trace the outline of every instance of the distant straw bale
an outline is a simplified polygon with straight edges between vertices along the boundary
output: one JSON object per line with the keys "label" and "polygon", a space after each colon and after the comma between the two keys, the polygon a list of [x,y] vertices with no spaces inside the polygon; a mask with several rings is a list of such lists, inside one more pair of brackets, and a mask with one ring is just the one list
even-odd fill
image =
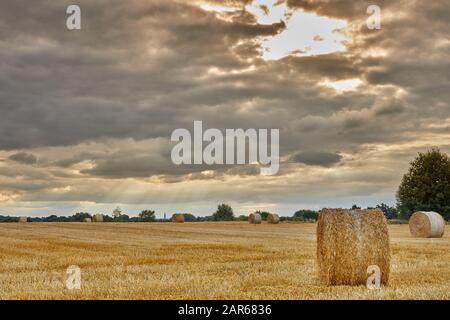
{"label": "distant straw bale", "polygon": [[101,214],[95,214],[92,219],[92,221],[98,223],[103,222],[103,215]]}
{"label": "distant straw bale", "polygon": [[418,211],[412,215],[409,221],[409,226],[411,234],[415,237],[422,238],[440,238],[444,235],[445,227],[445,221],[441,215],[435,212],[430,212]]}
{"label": "distant straw bale", "polygon": [[249,215],[249,223],[252,224],[261,224],[262,220],[261,215],[256,213],[253,213]]}
{"label": "distant straw bale", "polygon": [[177,223],[184,223],[185,221],[184,214],[173,214],[172,217],[172,222]]}
{"label": "distant straw bale", "polygon": [[267,222],[270,224],[278,224],[280,221],[280,219],[278,215],[276,214],[269,213],[269,215],[267,217]]}

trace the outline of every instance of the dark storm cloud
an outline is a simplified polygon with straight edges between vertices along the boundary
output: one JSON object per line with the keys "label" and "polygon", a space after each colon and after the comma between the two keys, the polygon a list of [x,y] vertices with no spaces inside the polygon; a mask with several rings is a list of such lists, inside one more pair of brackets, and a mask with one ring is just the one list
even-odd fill
{"label": "dark storm cloud", "polygon": [[323,152],[317,151],[306,151],[304,152],[300,152],[290,157],[291,161],[304,164],[311,165],[322,166],[326,167],[334,165],[338,163],[342,160],[342,156],[336,153]]}
{"label": "dark storm cloud", "polygon": [[[284,2],[293,8],[300,8],[309,12],[314,12],[320,15],[336,18],[351,19],[360,18],[366,15],[367,7],[370,5],[377,5],[386,8],[393,2],[402,2],[398,0],[377,0],[373,1],[363,0],[356,1],[340,0],[281,0],[278,2]],[[409,1],[403,1],[405,4]]]}
{"label": "dark storm cloud", "polygon": [[37,160],[36,156],[30,153],[23,152],[19,152],[12,155],[8,158],[14,161],[19,163],[31,165],[36,163],[37,161]]}
{"label": "dark storm cloud", "polygon": [[[450,54],[449,25],[450,7],[443,1],[429,2],[415,1],[279,0],[291,8],[346,20],[349,24],[345,51],[313,56],[291,55],[276,61],[262,60],[261,38],[275,36],[287,28],[286,20],[263,26],[254,15],[244,9],[250,0],[207,1],[211,4],[237,7],[236,11],[220,13],[204,11],[191,1],[83,0],[77,2],[82,8],[82,31],[65,30],[65,10],[70,1],[43,1],[8,0],[0,2],[0,155],[5,161],[0,162],[0,199],[21,193],[23,201],[108,201],[117,179],[141,181],[155,179],[160,183],[197,182],[201,200],[208,199],[205,189],[218,199],[229,196],[240,201],[298,201],[300,190],[306,194],[302,202],[321,198],[320,194],[330,185],[348,198],[355,192],[347,186],[357,181],[360,193],[372,196],[379,190],[387,190],[391,195],[397,177],[414,153],[430,143],[443,146],[448,140],[450,89]],[[280,128],[281,156],[296,162],[284,161],[280,169],[282,183],[258,179],[258,168],[254,166],[219,167],[197,166],[175,167],[171,164],[168,139],[175,128],[192,129],[193,120],[203,120],[205,128]],[[382,9],[382,30],[368,30],[365,24],[368,4],[378,4]],[[357,90],[339,92],[327,86],[326,82],[360,78],[363,82]],[[181,190],[161,192],[153,189],[147,198],[170,202]],[[341,182],[322,172],[339,169]],[[141,201],[137,195],[121,200],[129,203]],[[208,184],[209,180],[221,182],[222,189]],[[227,178],[246,180],[227,184]],[[148,143],[160,139],[165,142]]]}
{"label": "dark storm cloud", "polygon": [[[365,78],[372,84],[391,84],[408,87],[430,74],[442,80],[447,68],[431,60],[420,67],[406,62],[400,63],[393,57],[378,59],[375,69],[373,60],[354,56],[390,38],[385,30],[369,34],[362,44],[349,52],[306,57],[290,57],[274,62],[264,62],[258,55],[256,37],[278,34],[286,26],[282,22],[271,25],[260,25],[250,18],[231,22],[218,19],[214,13],[204,11],[187,3],[169,1],[129,2],[80,2],[84,19],[83,29],[79,32],[65,31],[63,10],[68,2],[37,2],[32,7],[25,1],[16,1],[14,5],[1,8],[2,20],[7,25],[15,27],[3,32],[1,56],[3,62],[0,76],[2,109],[0,145],[4,150],[45,145],[68,145],[104,137],[141,139],[156,137],[168,137],[174,128],[190,126],[195,119],[205,119],[211,127],[284,127],[284,123],[301,120],[311,115],[329,118],[336,112],[345,109],[359,110],[372,107],[378,95],[367,92],[337,96],[317,85],[322,79],[337,80],[359,77]],[[349,17],[363,6],[351,4],[337,6],[329,1],[297,1],[288,4],[339,17],[345,6]],[[238,74],[206,75],[212,67],[224,72],[244,69],[253,64],[259,66],[256,70]],[[370,126],[370,121],[363,124],[361,116],[344,120],[344,130]],[[240,105],[251,102],[256,106],[247,114],[241,112]],[[285,141],[295,140],[296,133],[284,132]],[[283,145],[281,149],[290,150],[300,146]],[[416,99],[440,99],[437,95],[427,98],[422,95]],[[24,19],[11,20],[20,14]],[[398,48],[395,54],[401,54],[403,48]],[[441,100],[449,99],[444,92]],[[380,140],[386,139],[380,131]],[[367,16],[364,9],[360,17]],[[218,118],[217,113],[227,115]],[[410,77],[412,71],[418,76]]]}
{"label": "dark storm cloud", "polygon": [[[141,138],[167,136],[174,127],[179,127],[176,114],[187,113],[192,106],[181,100],[171,99],[171,95],[194,97],[202,94],[209,81],[201,78],[210,67],[218,67],[223,70],[240,69],[249,66],[230,48],[244,40],[249,46],[256,37],[274,35],[285,27],[283,22],[271,25],[217,20],[214,15],[186,3],[162,1],[102,2],[81,1],[82,14],[85,19],[81,31],[66,31],[64,23],[66,2],[55,3],[43,1],[37,2],[30,6],[27,1],[16,1],[11,7],[2,2],[0,9],[1,20],[10,27],[6,33],[3,29],[0,56],[2,60],[0,80],[1,93],[0,148],[7,149],[45,145],[64,145],[101,137],[128,137]],[[197,103],[197,99],[191,97],[192,103]],[[17,20],[12,17],[20,16],[24,18]],[[205,92],[205,97],[214,93]]]}

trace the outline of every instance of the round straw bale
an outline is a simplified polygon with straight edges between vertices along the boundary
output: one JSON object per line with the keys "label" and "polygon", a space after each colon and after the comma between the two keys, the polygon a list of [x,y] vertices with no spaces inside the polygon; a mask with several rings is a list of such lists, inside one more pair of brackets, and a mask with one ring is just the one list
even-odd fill
{"label": "round straw bale", "polygon": [[18,220],[19,223],[27,223],[28,222],[28,218],[26,217],[19,217]]}
{"label": "round straw bale", "polygon": [[440,238],[443,236],[445,229],[445,221],[441,215],[435,212],[428,212],[420,211],[414,213],[411,217],[409,221],[409,226],[411,234],[415,237],[422,238]]}
{"label": "round straw bale", "polygon": [[368,266],[377,265],[381,271],[381,283],[385,285],[388,283],[390,268],[390,252],[388,228],[386,218],[380,209],[372,210],[322,209],[320,213],[317,228],[317,254],[319,277],[322,282],[327,285],[365,285],[369,276],[367,272]]}
{"label": "round straw bale", "polygon": [[101,214],[95,214],[92,219],[93,222],[103,222],[103,215]]}
{"label": "round straw bale", "polygon": [[85,218],[84,221],[85,222],[89,223],[93,221],[92,220],[91,218]]}
{"label": "round straw bale", "polygon": [[272,224],[278,224],[280,221],[280,219],[278,215],[276,214],[269,213],[267,217],[267,223]]}
{"label": "round straw bale", "polygon": [[261,215],[256,213],[253,213],[249,215],[249,223],[252,224],[261,224],[262,220]]}
{"label": "round straw bale", "polygon": [[172,217],[172,222],[179,223],[184,223],[185,221],[184,214],[173,214]]}

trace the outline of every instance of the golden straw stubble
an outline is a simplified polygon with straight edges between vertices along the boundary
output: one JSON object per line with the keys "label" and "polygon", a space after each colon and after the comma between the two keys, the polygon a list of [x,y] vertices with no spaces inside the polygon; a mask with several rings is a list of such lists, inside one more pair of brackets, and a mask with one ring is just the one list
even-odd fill
{"label": "golden straw stubble", "polygon": [[387,286],[390,269],[390,252],[388,228],[386,218],[380,209],[372,210],[322,209],[320,213],[317,228],[317,255],[319,278],[326,285],[365,285],[369,276],[367,272],[368,266],[377,265],[381,271],[381,283]]}

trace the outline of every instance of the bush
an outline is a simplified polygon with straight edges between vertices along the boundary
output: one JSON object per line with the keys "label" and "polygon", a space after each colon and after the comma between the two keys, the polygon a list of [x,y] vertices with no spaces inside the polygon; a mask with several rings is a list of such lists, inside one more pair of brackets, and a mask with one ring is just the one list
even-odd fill
{"label": "bush", "polygon": [[299,221],[308,221],[312,220],[317,221],[318,219],[318,215],[319,215],[318,211],[310,210],[300,210],[296,212],[295,212],[293,216],[293,219]]}
{"label": "bush", "polygon": [[[90,214],[85,212],[80,212],[78,213],[77,213],[68,219],[69,221],[80,222],[85,222],[83,221],[87,218],[92,218]],[[61,221],[63,217],[59,217],[59,218],[55,215],[53,215],[43,220],[50,222],[50,220],[56,222]]]}
{"label": "bush", "polygon": [[131,221],[129,216],[125,214],[121,214],[120,216],[114,217],[113,221],[114,220],[116,222],[129,222]]}
{"label": "bush", "polygon": [[4,216],[0,216],[0,223],[5,223],[18,222],[19,218],[18,217]]}

